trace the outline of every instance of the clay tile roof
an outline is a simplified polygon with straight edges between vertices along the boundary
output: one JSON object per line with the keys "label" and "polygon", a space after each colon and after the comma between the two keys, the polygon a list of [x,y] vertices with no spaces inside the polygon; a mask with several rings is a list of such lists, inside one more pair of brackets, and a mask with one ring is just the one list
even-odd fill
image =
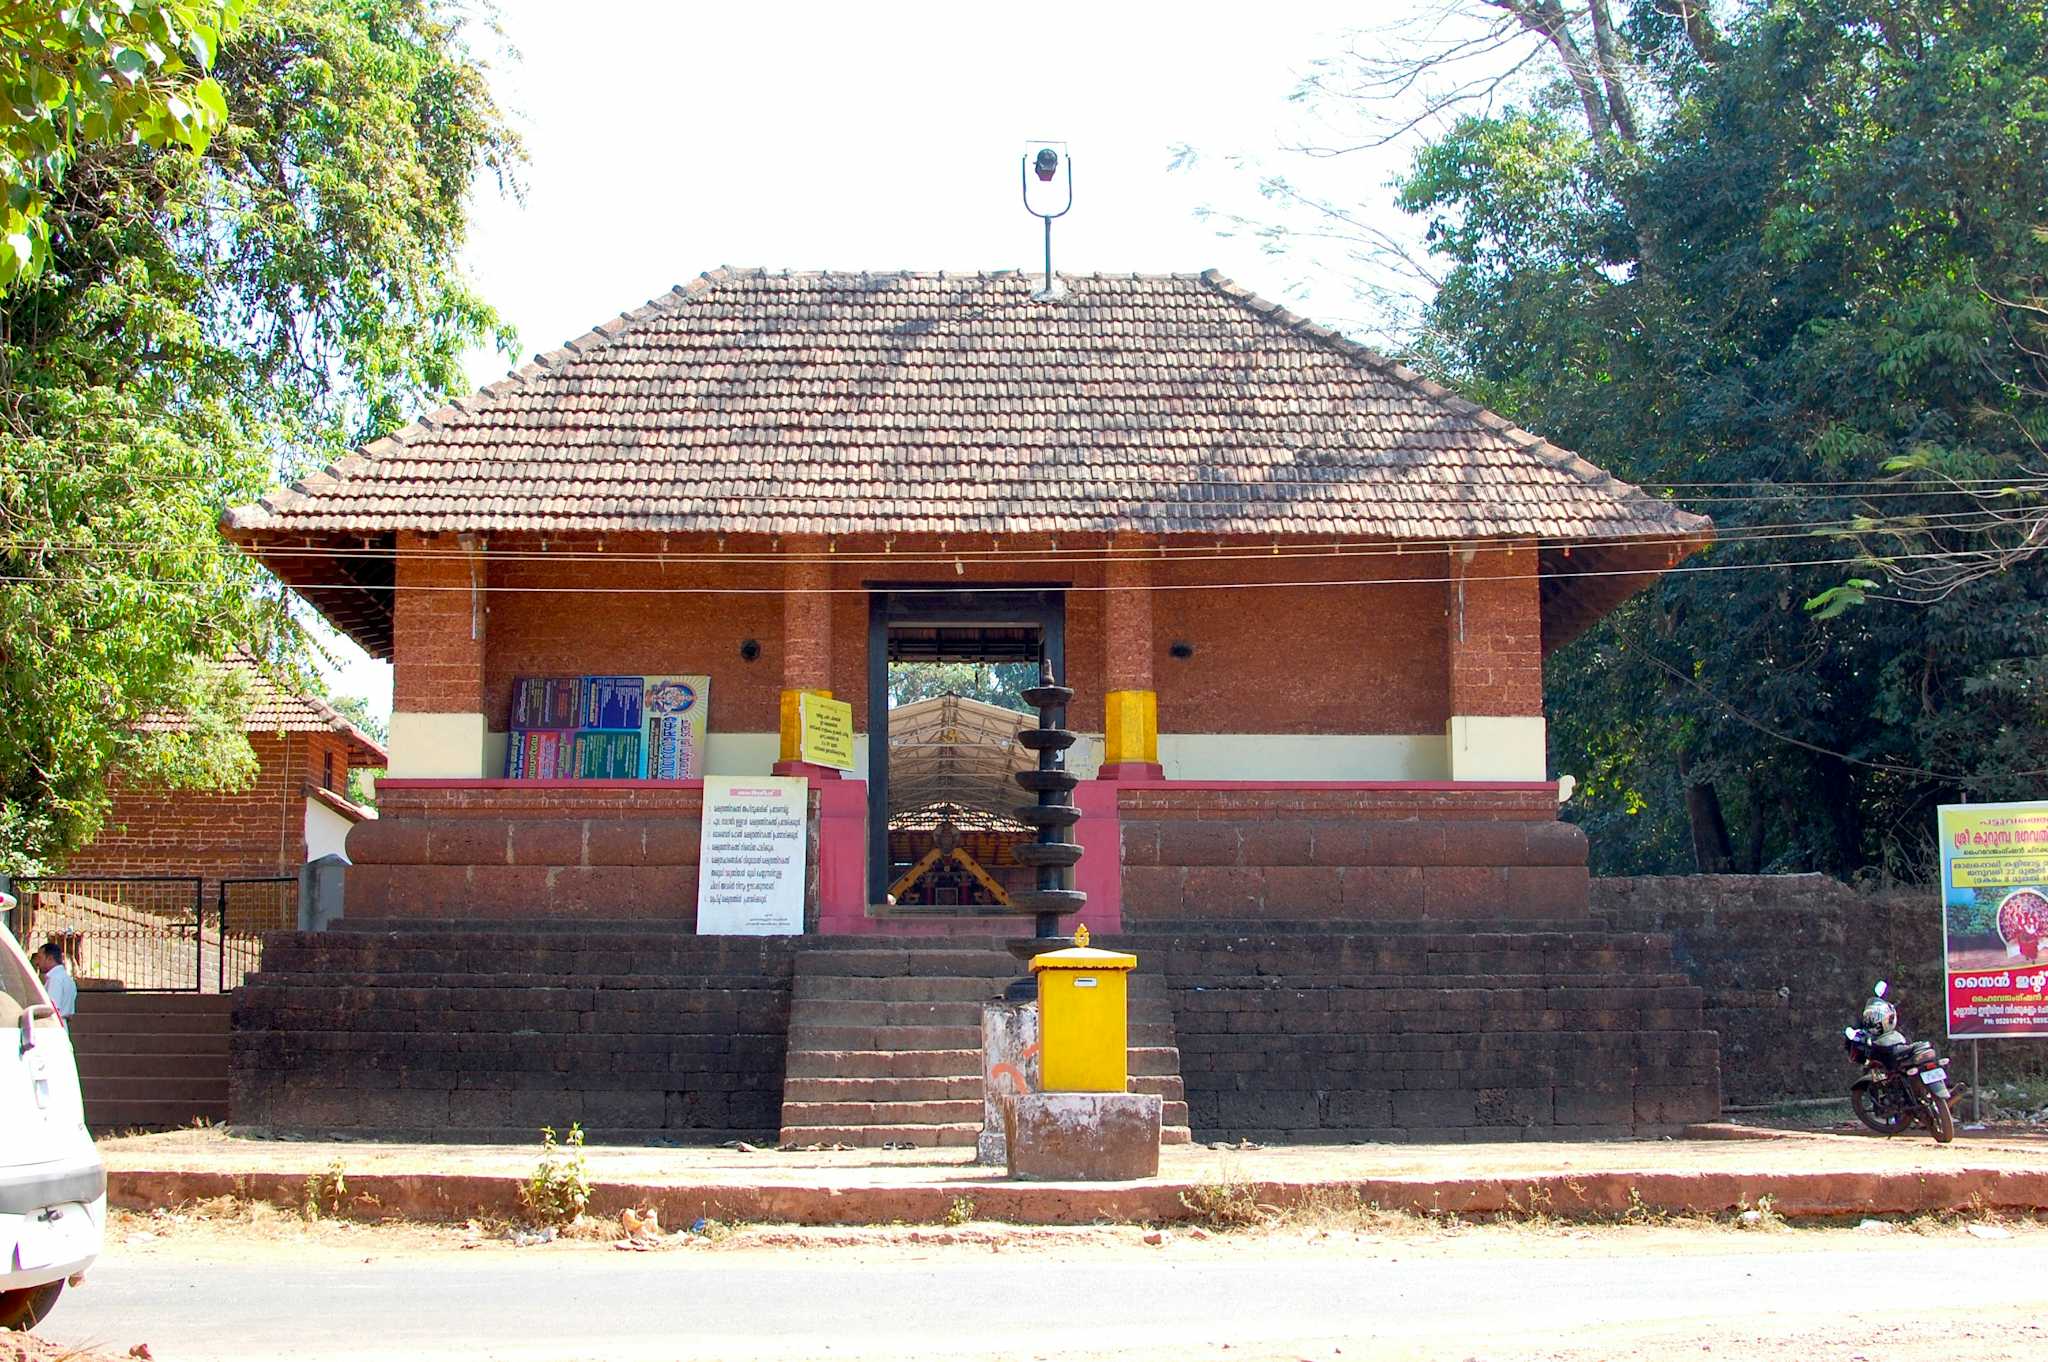
{"label": "clay tile roof", "polygon": [[[217,665],[222,671],[236,673],[249,694],[251,705],[242,729],[250,734],[265,733],[335,732],[347,739],[351,760],[363,765],[385,766],[388,756],[380,744],[329,704],[316,697],[287,691],[272,681],[253,656],[240,649]],[[184,730],[188,721],[179,714],[159,713],[144,717],[135,727],[142,732],[172,732]]]}
{"label": "clay tile roof", "polygon": [[227,513],[223,527],[235,539],[456,530],[856,533],[916,527],[941,532],[1313,533],[1408,538],[1567,537],[1578,543],[1672,536],[1705,539],[1711,526],[1423,378],[1216,275],[1064,276],[1065,297],[1037,302],[1029,274],[808,274],[718,270],[615,319],[314,476]]}

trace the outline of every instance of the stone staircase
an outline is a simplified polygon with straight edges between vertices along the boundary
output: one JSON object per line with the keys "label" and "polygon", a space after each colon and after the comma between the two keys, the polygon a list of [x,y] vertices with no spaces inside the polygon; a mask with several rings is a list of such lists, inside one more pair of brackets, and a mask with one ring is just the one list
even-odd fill
{"label": "stone staircase", "polygon": [[79,996],[78,1022],[72,1036],[89,1128],[98,1135],[138,1127],[182,1127],[201,1120],[223,1124],[229,1117],[230,996],[217,994],[165,994],[83,989]]}
{"label": "stone staircase", "polygon": [[[1016,961],[995,942],[936,939],[928,943],[898,939],[885,943],[828,946],[799,952],[795,960],[780,1138],[785,1145],[846,1144],[864,1148],[901,1143],[924,1147],[974,1147],[983,1122],[981,1010],[1018,973]],[[1141,972],[1133,977],[1129,1032],[1131,1091],[1159,1094],[1163,1101],[1163,1143],[1188,1143],[1190,1134],[1170,997],[1159,980]]]}

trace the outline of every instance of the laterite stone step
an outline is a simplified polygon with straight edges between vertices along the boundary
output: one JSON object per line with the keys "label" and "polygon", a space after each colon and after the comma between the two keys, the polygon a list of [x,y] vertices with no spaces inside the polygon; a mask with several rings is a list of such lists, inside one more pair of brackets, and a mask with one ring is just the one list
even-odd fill
{"label": "laterite stone step", "polygon": [[790,1050],[787,1060],[785,1079],[800,1077],[834,1078],[881,1077],[950,1078],[964,1076],[980,1081],[981,1050],[978,1045],[972,1050],[921,1050],[907,1049],[884,1051],[846,1050]]}
{"label": "laterite stone step", "polygon": [[118,1104],[149,1101],[180,1102],[224,1102],[228,1101],[229,1085],[226,1076],[206,1077],[152,1075],[145,1077],[81,1077],[81,1085],[88,1112],[95,1112],[101,1103]]}
{"label": "laterite stone step", "polygon": [[113,1053],[78,1057],[82,1082],[122,1079],[206,1079],[218,1081],[224,1088],[228,1078],[223,1053],[214,1054],[164,1053],[147,1054]]}
{"label": "laterite stone step", "polygon": [[101,1015],[127,1012],[172,1013],[181,1016],[216,1015],[224,1017],[232,1010],[232,994],[202,993],[163,994],[117,989],[84,988],[79,993],[79,1009],[82,1015]]}
{"label": "laterite stone step", "polygon": [[206,1033],[108,1033],[81,1026],[71,1032],[72,1047],[81,1064],[99,1057],[173,1055],[218,1056],[224,1062],[230,1051],[230,1033],[226,1028]]}
{"label": "laterite stone step", "polygon": [[[936,1048],[980,1050],[982,1037],[978,1018],[975,1025],[898,1023],[894,1024],[847,1024],[811,1021],[807,1013],[799,1013],[803,1021],[792,1020],[788,1039],[792,1052],[801,1049],[847,1049],[880,1050]],[[1135,1047],[1170,1045],[1174,1038],[1171,1023],[1132,1022],[1127,1029],[1127,1043]]]}
{"label": "laterite stone step", "polygon": [[970,1074],[950,1077],[804,1077],[784,1079],[784,1104],[810,1104],[814,1103],[969,1100],[979,1103],[982,1095],[982,1081],[979,1076]]}
{"label": "laterite stone step", "polygon": [[228,1014],[193,1017],[171,1012],[155,1013],[130,1010],[112,1012],[88,1011],[81,1008],[77,1025],[78,1034],[99,1037],[121,1036],[125,1037],[176,1034],[192,1035],[227,1034],[230,1028]]}
{"label": "laterite stone step", "polygon": [[103,1103],[88,1110],[91,1131],[100,1135],[136,1128],[182,1128],[201,1122],[223,1125],[228,1119],[228,1099],[224,1096],[217,1101],[167,1100],[125,1100]]}
{"label": "laterite stone step", "polygon": [[858,1148],[877,1148],[887,1144],[905,1144],[920,1148],[973,1148],[977,1143],[981,1125],[978,1113],[973,1122],[938,1125],[860,1125],[784,1128],[781,1139],[784,1144],[846,1144]]}
{"label": "laterite stone step", "polygon": [[[966,1076],[980,1082],[981,1051],[978,1046],[973,1050],[791,1051],[785,1078],[921,1077],[936,1078]],[[1129,1053],[1129,1072],[1134,1080],[1140,1077],[1179,1077],[1179,1050],[1169,1047],[1133,1047]]]}
{"label": "laterite stone step", "polygon": [[71,1032],[89,1128],[97,1132],[145,1126],[183,1127],[197,1120],[224,1121],[228,1116],[232,997],[228,995],[89,989],[80,991],[78,1020]]}
{"label": "laterite stone step", "polygon": [[802,1050],[833,1050],[906,1051],[979,1049],[981,1038],[980,1026],[863,1026],[799,1025],[793,1020],[789,1032],[789,1045],[792,1053]]}
{"label": "laterite stone step", "polygon": [[859,949],[802,951],[795,959],[796,977],[819,975],[897,978],[901,977],[1010,979],[1021,973],[1016,959],[990,951],[929,948],[915,949]]}
{"label": "laterite stone step", "polygon": [[[882,1000],[798,999],[796,1004],[806,1024],[829,1026],[946,1026],[980,1030],[984,1002],[941,1002],[917,1000]],[[1171,1007],[1163,1000],[1134,1000],[1128,1015],[1134,1032],[1141,1025],[1172,1026]]]}
{"label": "laterite stone step", "polygon": [[1006,980],[989,977],[935,978],[823,975],[798,973],[793,980],[793,1000],[798,1003],[821,1001],[955,1002],[978,1006],[999,996]]}
{"label": "laterite stone step", "polygon": [[807,1103],[791,1103],[785,1098],[783,1120],[785,1127],[941,1125],[972,1122],[978,1129],[983,1113],[983,1101],[978,1095],[971,1099],[919,1101],[854,1101]]}
{"label": "laterite stone step", "polygon": [[[794,1102],[916,1100],[981,1099],[982,1077],[971,1071],[948,1075],[819,1075],[786,1077],[784,1087],[785,1100]],[[1185,1093],[1182,1076],[1177,1073],[1130,1075],[1130,1091],[1156,1094],[1167,1100],[1183,1100]],[[900,1059],[905,1052],[890,1052],[888,1057]]]}
{"label": "laterite stone step", "polygon": [[[781,1137],[785,1143],[911,1144],[953,1147],[973,1144],[983,1113],[981,1011],[1020,970],[995,939],[968,945],[956,939],[941,945],[852,946],[803,951],[795,958]],[[1132,1090],[1160,1096],[1166,1143],[1187,1143],[1187,1105],[1179,1068],[1172,1002],[1158,978],[1141,976],[1132,980],[1128,1040]]]}

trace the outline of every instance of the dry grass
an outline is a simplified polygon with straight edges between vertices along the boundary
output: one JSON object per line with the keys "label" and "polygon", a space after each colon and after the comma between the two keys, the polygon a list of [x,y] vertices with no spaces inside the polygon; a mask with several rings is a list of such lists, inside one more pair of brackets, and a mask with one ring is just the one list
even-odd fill
{"label": "dry grass", "polygon": [[1260,1201],[1256,1185],[1229,1179],[1200,1184],[1181,1194],[1180,1201],[1188,1213],[1183,1223],[1218,1232],[1255,1230],[1289,1233],[1345,1233],[1371,1235],[1410,1234],[1457,1229],[1461,1222],[1454,1216],[1387,1208],[1365,1199],[1356,1189],[1347,1187],[1311,1187],[1282,1204]]}
{"label": "dry grass", "polygon": [[[1221,1233],[1341,1233],[1377,1237],[1441,1236],[1481,1227],[1583,1235],[1584,1231],[1646,1229],[1760,1233],[1853,1228],[1871,1217],[1787,1219],[1767,1194],[1729,1211],[1667,1210],[1647,1204],[1632,1188],[1627,1205],[1618,1212],[1560,1211],[1546,1188],[1531,1184],[1519,1195],[1510,1194],[1506,1211],[1479,1213],[1386,1207],[1347,1187],[1314,1187],[1280,1204],[1261,1200],[1258,1184],[1227,1178],[1193,1187],[1179,1198],[1187,1213],[1181,1223]],[[2014,1229],[2048,1226],[2048,1214],[1999,1213],[1974,1204],[1954,1210],[1908,1217],[1882,1217],[1902,1230],[1925,1235],[1966,1233],[1986,1225]]]}
{"label": "dry grass", "polygon": [[1189,1212],[1188,1221],[1205,1229],[1224,1232],[1264,1226],[1278,1210],[1258,1201],[1252,1185],[1227,1178],[1219,1182],[1198,1184],[1179,1194],[1180,1203]]}
{"label": "dry grass", "polygon": [[[2027,1234],[2048,1228],[2048,1215],[1997,1213],[1978,1206],[1912,1216],[1786,1219],[1767,1196],[1729,1212],[1669,1212],[1648,1205],[1636,1196],[1617,1214],[1557,1209],[1545,1188],[1533,1185],[1508,1198],[1508,1209],[1481,1214],[1384,1206],[1345,1186],[1312,1187],[1278,1201],[1259,1183],[1227,1177],[1190,1188],[1180,1198],[1185,1213],[1168,1226],[1105,1222],[1092,1227],[1014,1226],[982,1219],[969,1196],[958,1197],[935,1222],[803,1231],[797,1227],[708,1219],[701,1225],[662,1225],[666,1237],[685,1230],[697,1248],[746,1249],[816,1234],[820,1249],[901,1239],[949,1243],[964,1231],[975,1241],[1120,1242],[1151,1229],[1198,1229],[1223,1235],[1346,1236],[1369,1239],[1438,1240],[1484,1230],[1576,1238],[1659,1229],[1713,1234],[1855,1230],[1865,1219],[1880,1219],[1902,1233],[1930,1236],[1982,1233],[1987,1225]],[[326,1214],[308,1221],[301,1206],[281,1206],[241,1197],[222,1196],[153,1212],[110,1211],[109,1245],[222,1234],[253,1246],[276,1243],[431,1250],[512,1242],[536,1229],[526,1223],[486,1216],[452,1224],[369,1217],[353,1220]],[[555,1228],[554,1241],[587,1247],[626,1237],[619,1217],[585,1215]]]}
{"label": "dry grass", "polygon": [[31,1333],[0,1332],[0,1362],[118,1362],[110,1354],[60,1346],[38,1338]]}

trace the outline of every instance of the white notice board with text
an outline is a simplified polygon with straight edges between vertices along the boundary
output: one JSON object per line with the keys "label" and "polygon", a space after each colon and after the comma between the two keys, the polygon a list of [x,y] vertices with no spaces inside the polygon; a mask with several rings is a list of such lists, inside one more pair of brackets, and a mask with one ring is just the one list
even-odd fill
{"label": "white notice board with text", "polygon": [[807,838],[807,779],[800,777],[704,777],[701,827],[697,928],[699,934],[792,935],[803,932]]}

